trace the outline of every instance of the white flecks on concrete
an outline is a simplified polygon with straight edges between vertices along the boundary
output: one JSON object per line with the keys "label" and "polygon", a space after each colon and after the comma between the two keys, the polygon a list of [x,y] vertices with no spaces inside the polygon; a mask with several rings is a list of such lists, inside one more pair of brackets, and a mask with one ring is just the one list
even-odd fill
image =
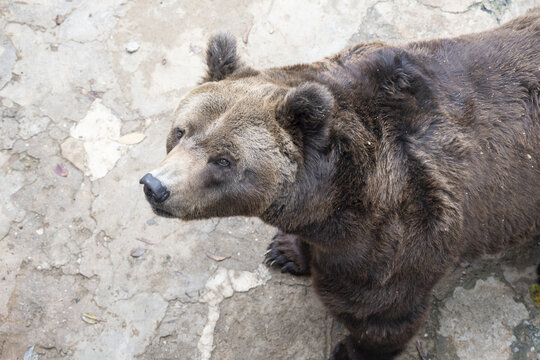
{"label": "white flecks on concrete", "polygon": [[134,41],[130,41],[130,42],[126,44],[125,49],[128,53],[133,53],[139,50],[140,46],[138,42]]}
{"label": "white flecks on concrete", "polygon": [[11,72],[16,60],[16,56],[15,49],[9,40],[0,32],[0,90],[11,78],[12,74]]}
{"label": "white flecks on concrete", "polygon": [[245,292],[255,287],[264,285],[271,277],[267,268],[263,265],[259,265],[255,272],[240,271],[219,267],[211,278],[207,281],[205,292],[201,295],[200,302],[208,304],[208,319],[197,346],[201,356],[200,360],[209,360],[213,349],[213,342],[214,330],[219,317],[219,305],[224,299],[232,296],[235,292]]}
{"label": "white flecks on concrete", "polygon": [[121,120],[113,114],[111,110],[103,105],[100,99],[96,99],[85,117],[81,120],[70,131],[71,136],[75,139],[82,140],[84,148],[86,152],[86,166],[83,170],[85,175],[89,176],[92,181],[104,177],[114,166],[119,158],[124,154],[127,149],[125,145],[120,144],[113,140],[120,136],[121,124]]}

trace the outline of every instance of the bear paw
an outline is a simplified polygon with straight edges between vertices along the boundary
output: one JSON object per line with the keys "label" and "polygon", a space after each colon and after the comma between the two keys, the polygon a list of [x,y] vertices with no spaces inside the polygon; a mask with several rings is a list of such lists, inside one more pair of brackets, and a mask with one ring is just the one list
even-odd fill
{"label": "bear paw", "polygon": [[328,360],[349,360],[350,358],[345,343],[342,341],[335,346]]}
{"label": "bear paw", "polygon": [[402,351],[390,351],[392,352],[378,351],[376,352],[366,351],[360,348],[350,336],[336,345],[333,350],[328,360],[392,360]]}
{"label": "bear paw", "polygon": [[265,262],[270,266],[280,267],[283,274],[287,272],[297,276],[305,275],[309,275],[309,264],[308,255],[306,250],[296,235],[286,234],[279,231],[272,240],[265,255],[266,259]]}

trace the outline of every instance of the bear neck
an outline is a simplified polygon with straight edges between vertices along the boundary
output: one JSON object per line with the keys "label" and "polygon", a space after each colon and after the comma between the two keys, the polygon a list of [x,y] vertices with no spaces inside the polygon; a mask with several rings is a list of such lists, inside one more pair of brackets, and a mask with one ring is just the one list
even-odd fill
{"label": "bear neck", "polygon": [[294,182],[283,184],[281,194],[263,213],[260,218],[267,223],[274,226],[287,233],[310,236],[313,228],[319,227],[328,222],[328,218],[333,214],[333,199],[335,190],[331,184],[334,176],[335,167],[332,163],[333,154],[320,154],[317,159],[306,160],[300,166]]}
{"label": "bear neck", "polygon": [[370,236],[373,219],[384,217],[399,201],[397,189],[402,188],[403,174],[385,173],[376,168],[376,159],[384,158],[389,170],[400,168],[402,159],[394,154],[397,150],[393,128],[400,124],[396,120],[403,113],[396,107],[402,104],[393,104],[392,110],[400,115],[396,118],[383,112],[377,101],[381,100],[366,83],[366,79],[352,71],[359,58],[380,48],[378,44],[354,49],[354,56],[339,62],[334,58],[313,64],[304,64],[271,70],[264,74],[276,82],[286,75],[293,87],[308,81],[318,82],[327,87],[334,97],[334,107],[328,128],[328,141],[325,149],[304,149],[303,162],[299,167],[295,181],[284,185],[279,197],[259,217],[268,224],[275,226],[285,233],[296,234],[317,247],[328,251],[346,246],[357,239]]}
{"label": "bear neck", "polygon": [[259,217],[268,224],[275,226],[284,232],[298,235],[320,248],[330,248],[347,244],[350,240],[355,238],[359,231],[359,214],[367,213],[364,194],[365,178],[375,161],[374,149],[375,141],[355,114],[348,112],[340,112],[334,118],[340,121],[330,121],[327,146],[324,150],[305,149],[303,163],[299,164],[295,181],[284,184],[280,196]]}

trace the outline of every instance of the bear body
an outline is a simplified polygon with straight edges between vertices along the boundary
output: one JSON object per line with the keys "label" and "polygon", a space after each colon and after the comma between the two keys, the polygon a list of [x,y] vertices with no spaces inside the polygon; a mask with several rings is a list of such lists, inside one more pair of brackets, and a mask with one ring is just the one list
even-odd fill
{"label": "bear body", "polygon": [[181,100],[167,143],[167,159],[143,181],[146,195],[156,214],[189,220],[209,217],[238,215],[257,216],[280,229],[269,249],[268,260],[294,275],[310,274],[320,298],[333,315],[347,327],[351,334],[334,349],[331,359],[392,359],[401,352],[422,323],[429,305],[433,286],[455,263],[485,254],[493,254],[526,241],[540,229],[540,11],[535,10],[492,31],[455,38],[412,43],[407,45],[359,44],[318,62],[257,71],[243,64],[236,54],[234,40],[224,34],[211,38],[207,53],[208,73],[203,83]]}

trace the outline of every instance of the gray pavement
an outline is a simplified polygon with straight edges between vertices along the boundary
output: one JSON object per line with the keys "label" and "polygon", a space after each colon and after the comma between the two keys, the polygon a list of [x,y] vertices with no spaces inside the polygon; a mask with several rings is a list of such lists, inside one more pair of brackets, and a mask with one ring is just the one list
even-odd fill
{"label": "gray pavement", "polygon": [[[0,359],[62,359],[314,359],[326,359],[333,346],[346,331],[330,317],[315,296],[309,280],[281,274],[262,265],[264,251],[275,230],[254,218],[214,219],[189,223],[155,217],[145,201],[137,180],[163,158],[170,117],[180,98],[197,84],[204,71],[204,46],[209,35],[219,30],[230,30],[239,40],[239,51],[246,62],[257,68],[317,60],[355,42],[372,41],[400,42],[450,36],[488,29],[524,13],[529,8],[540,5],[539,0],[440,0],[348,1],[224,0],[214,1],[132,0],[0,0],[0,293]],[[457,267],[436,288],[428,321],[417,337],[431,360],[538,360],[540,356],[540,309],[533,304],[528,292],[540,254],[540,239],[536,238],[522,249]],[[420,359],[414,342],[400,360]]]}

